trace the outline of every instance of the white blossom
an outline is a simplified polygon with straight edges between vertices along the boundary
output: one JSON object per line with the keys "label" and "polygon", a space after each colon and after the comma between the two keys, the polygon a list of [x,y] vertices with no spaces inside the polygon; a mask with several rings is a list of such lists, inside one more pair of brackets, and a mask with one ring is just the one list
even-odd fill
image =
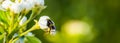
{"label": "white blossom", "polygon": [[49,28],[47,25],[47,19],[51,19],[47,16],[42,16],[41,18],[40,16],[39,22],[40,28],[43,29]]}
{"label": "white blossom", "polygon": [[21,25],[27,21],[27,17],[25,15],[20,21],[19,25],[20,24]]}
{"label": "white blossom", "polygon": [[34,0],[34,2],[38,5],[44,5],[44,0]]}
{"label": "white blossom", "polygon": [[19,13],[24,10],[24,7],[22,3],[17,3],[13,4],[10,8],[11,12],[12,10],[13,12],[18,14]]}
{"label": "white blossom", "polygon": [[48,16],[42,16],[41,18],[40,16],[39,22],[38,22],[40,27],[42,30],[46,30],[47,28],[47,31],[50,31],[50,35],[55,35],[56,33],[56,28],[54,22],[51,20],[50,19]]}
{"label": "white blossom", "polygon": [[5,11],[7,10],[5,9],[1,6],[0,5],[0,10]]}
{"label": "white blossom", "polygon": [[44,0],[22,0],[18,1],[20,0],[15,0],[15,2],[13,2],[10,0],[7,0],[3,1],[1,6],[5,9],[10,9],[10,11],[13,11],[15,13],[19,13],[23,11],[23,10],[28,11],[35,7],[35,5],[43,5],[44,7]]}
{"label": "white blossom", "polygon": [[34,6],[35,5],[34,0],[25,0],[27,1],[23,2],[25,9],[26,10],[28,11],[32,9]]}
{"label": "white blossom", "polygon": [[9,0],[5,0],[5,2],[4,0],[1,6],[6,9],[7,9],[11,8],[9,7],[14,3]]}

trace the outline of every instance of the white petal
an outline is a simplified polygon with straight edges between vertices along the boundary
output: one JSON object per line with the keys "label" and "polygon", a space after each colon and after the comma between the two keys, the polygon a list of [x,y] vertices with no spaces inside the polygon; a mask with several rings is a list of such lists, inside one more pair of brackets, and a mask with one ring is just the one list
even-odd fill
{"label": "white petal", "polygon": [[25,35],[27,36],[33,36],[35,35],[31,32],[30,32]]}
{"label": "white petal", "polygon": [[25,15],[21,20],[19,24],[22,25],[25,21],[26,23],[27,18]]}
{"label": "white petal", "polygon": [[26,2],[24,2],[24,6],[27,11],[31,10],[34,6],[35,5],[34,0],[26,0]]}
{"label": "white petal", "polygon": [[14,3],[9,0],[5,0],[2,4],[2,7],[6,9],[10,8],[10,6]]}
{"label": "white petal", "polygon": [[47,23],[47,19],[51,19],[47,16],[42,16],[41,18],[40,16],[39,23],[41,29],[45,29],[48,28]]}
{"label": "white petal", "polygon": [[24,7],[22,3],[17,3],[13,4],[10,8],[10,10],[14,12],[14,13],[18,13],[22,12],[23,9],[24,11]]}
{"label": "white petal", "polygon": [[44,5],[44,0],[40,0],[40,4],[43,5]]}
{"label": "white petal", "polygon": [[7,10],[5,9],[1,6],[0,5],[0,10],[5,11]]}
{"label": "white petal", "polygon": [[44,0],[34,0],[37,5],[44,5]]}

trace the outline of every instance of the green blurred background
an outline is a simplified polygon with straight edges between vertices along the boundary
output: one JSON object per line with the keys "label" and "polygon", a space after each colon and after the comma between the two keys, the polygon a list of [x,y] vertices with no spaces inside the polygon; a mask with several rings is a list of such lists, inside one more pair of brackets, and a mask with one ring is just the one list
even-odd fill
{"label": "green blurred background", "polygon": [[[45,0],[45,5],[48,7],[44,10],[43,10],[41,14],[40,15],[40,16],[45,15],[50,16],[50,18],[54,21],[57,28],[57,35],[54,36],[56,37],[50,37],[48,38],[44,37],[44,35],[39,31],[43,31],[41,30],[36,30],[32,32],[35,33],[36,37],[37,37],[44,43],[120,43],[120,20],[119,16],[120,12],[120,0]],[[70,28],[74,29],[71,31],[74,31],[70,34],[69,28]],[[84,31],[81,33],[78,31]],[[81,27],[82,25],[84,27],[82,28]],[[74,32],[77,30],[78,32]],[[76,27],[77,27],[79,28],[76,29]],[[73,27],[70,27],[72,25]],[[84,30],[79,30],[82,29],[83,29]],[[38,16],[37,19],[39,18]],[[80,28],[79,26],[80,25]],[[75,26],[75,29],[74,27]]]}

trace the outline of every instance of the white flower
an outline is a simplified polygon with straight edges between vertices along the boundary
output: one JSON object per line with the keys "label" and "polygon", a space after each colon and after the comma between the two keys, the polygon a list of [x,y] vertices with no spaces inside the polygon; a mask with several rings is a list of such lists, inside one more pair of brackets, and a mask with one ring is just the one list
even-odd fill
{"label": "white flower", "polygon": [[1,6],[0,5],[0,10],[5,11],[7,10],[5,9]]}
{"label": "white flower", "polygon": [[[20,5],[17,6],[19,6],[18,11],[17,13],[23,11],[21,10],[25,10],[25,12],[31,10],[34,6],[35,2],[34,4],[34,0],[20,0],[22,1],[15,0],[15,3]],[[16,4],[15,6],[17,7]],[[14,9],[15,9],[15,8],[14,7]],[[17,9],[17,8],[16,7],[16,9]]]}
{"label": "white flower", "polygon": [[12,10],[13,12],[18,14],[19,13],[23,11],[24,9],[23,3],[14,3],[10,8],[11,12]]}
{"label": "white flower", "polygon": [[34,0],[34,2],[38,5],[44,5],[44,0]]}
{"label": "white flower", "polygon": [[36,6],[34,5],[44,5],[44,0],[22,0],[18,1],[20,0],[15,0],[15,2],[13,2],[10,0],[5,0],[4,2],[3,0],[2,7],[5,9],[9,9],[9,7],[11,11],[18,14],[19,13],[23,11],[24,9],[25,11],[25,12],[30,10]]}
{"label": "white flower", "polygon": [[42,16],[41,18],[40,16],[39,23],[41,29],[45,29],[49,28],[47,25],[47,19],[51,19],[47,16]]}
{"label": "white flower", "polygon": [[22,25],[25,21],[26,23],[27,18],[25,15],[21,20],[19,24]]}
{"label": "white flower", "polygon": [[9,0],[5,0],[5,2],[4,0],[1,6],[6,9],[7,9],[11,8],[9,7],[14,3]]}
{"label": "white flower", "polygon": [[25,0],[27,1],[23,2],[26,12],[27,11],[31,10],[34,6],[35,5],[34,0]]}
{"label": "white flower", "polygon": [[38,22],[41,29],[46,31],[47,29],[47,32],[50,32],[50,35],[55,35],[56,33],[56,28],[53,21],[51,20],[50,19],[48,16],[42,16],[41,18],[40,16],[39,22]]}

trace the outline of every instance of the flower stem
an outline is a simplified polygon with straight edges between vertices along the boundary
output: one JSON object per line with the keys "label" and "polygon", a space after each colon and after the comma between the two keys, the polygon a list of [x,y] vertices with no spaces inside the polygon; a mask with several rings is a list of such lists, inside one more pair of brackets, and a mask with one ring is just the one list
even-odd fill
{"label": "flower stem", "polygon": [[20,35],[20,36],[16,38],[11,42],[15,42],[17,40],[21,37],[34,30],[40,29],[40,26],[39,26],[37,21],[35,21],[36,23],[33,27],[21,34]]}

